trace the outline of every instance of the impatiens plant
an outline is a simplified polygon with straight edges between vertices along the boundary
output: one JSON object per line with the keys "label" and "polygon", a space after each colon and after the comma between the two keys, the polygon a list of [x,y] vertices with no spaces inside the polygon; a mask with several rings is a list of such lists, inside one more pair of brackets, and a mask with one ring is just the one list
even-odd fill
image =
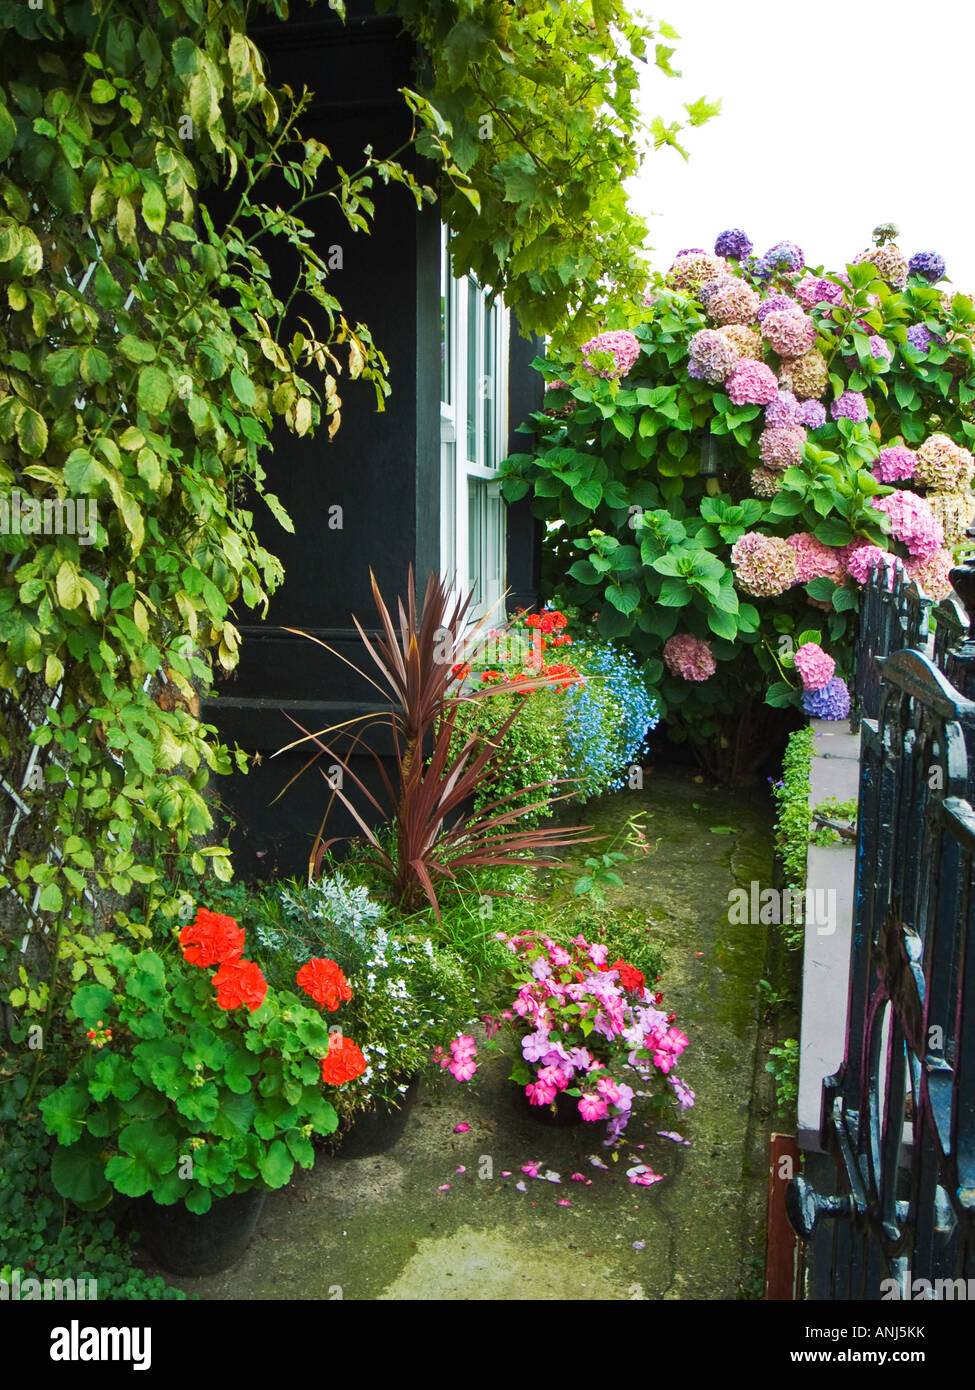
{"label": "impatiens plant", "polygon": [[232,918],[203,909],[179,934],[179,953],[171,945],[136,952],[119,944],[108,949],[104,970],[109,983],[83,984],[74,991],[67,1013],[85,1033],[66,1081],[41,1100],[40,1109],[46,1128],[57,1140],[51,1176],[59,1193],[82,1205],[104,1205],[113,1190],[131,1198],[148,1195],[164,1206],[184,1200],[189,1211],[204,1213],[215,1199],[257,1187],[276,1189],[290,1181],[296,1162],[307,1169],[315,1162],[311,1135],[329,1135],[337,1126],[336,1112],[322,1086],[339,1087],[361,1074],[367,1066],[357,1045],[322,1016],[321,1008],[333,1013],[353,993],[335,961],[313,958],[298,971],[297,986],[320,1007],[312,1008],[293,990],[271,988],[257,963],[243,958],[244,933]]}
{"label": "impatiens plant", "polygon": [[578,351],[535,362],[547,381],[545,408],[523,427],[536,436],[533,449],[505,462],[504,494],[510,502],[529,494],[534,512],[546,521],[544,582],[606,638],[624,641],[639,657],[673,739],[690,738],[710,770],[735,778],[764,754],[771,707],[803,706],[803,690],[780,661],[819,610],[822,627],[813,637],[836,664],[836,681],[849,672],[861,589],[874,569],[902,568],[932,600],[946,596],[951,562],[974,515],[972,442],[975,438],[975,307],[970,296],[940,289],[945,262],[933,252],[921,252],[909,262],[882,227],[870,247],[837,272],[809,265],[801,247],[787,240],[758,255],[742,228],[719,234],[713,250],[683,249],[637,302],[617,302],[607,312],[604,330]]}
{"label": "impatiens plant", "polygon": [[[689,1040],[674,1024],[674,1016],[659,1009],[662,997],[648,988],[642,972],[621,958],[608,963],[606,944],[589,944],[581,934],[564,946],[542,933],[528,931],[510,938],[499,932],[511,955],[512,1004],[489,1031],[488,1051],[503,1048],[506,1040],[513,1037],[515,1056],[510,1078],[523,1087],[530,1105],[554,1108],[560,1095],[572,1099],[583,1121],[607,1120],[607,1145],[616,1143],[627,1126],[637,1099],[646,1099],[654,1109],[668,1109],[675,1101],[682,1109],[693,1105],[694,1095],[673,1070]],[[442,1054],[437,1060],[460,1081],[469,1081],[477,1070],[475,1041],[465,1034],[450,1043],[452,1057]]]}

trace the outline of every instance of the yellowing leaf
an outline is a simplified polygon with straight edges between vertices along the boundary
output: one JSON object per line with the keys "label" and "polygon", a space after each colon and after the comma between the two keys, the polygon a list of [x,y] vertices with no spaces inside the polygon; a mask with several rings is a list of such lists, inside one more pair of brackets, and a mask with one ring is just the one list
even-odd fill
{"label": "yellowing leaf", "polygon": [[78,607],[82,600],[83,593],[77,569],[66,559],[59,567],[56,578],[55,583],[59,603],[64,609],[72,610]]}

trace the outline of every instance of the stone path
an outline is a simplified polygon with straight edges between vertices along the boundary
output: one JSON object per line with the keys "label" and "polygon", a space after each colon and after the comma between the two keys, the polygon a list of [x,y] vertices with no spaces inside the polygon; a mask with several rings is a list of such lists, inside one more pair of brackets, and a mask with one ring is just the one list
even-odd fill
{"label": "stone path", "polygon": [[[223,1274],[201,1279],[169,1279],[204,1300],[293,1299],[400,1300],[731,1299],[756,1295],[764,1248],[769,1079],[765,1076],[759,979],[767,972],[768,927],[728,926],[728,892],[738,884],[771,883],[770,812],[762,794],[712,792],[689,776],[648,774],[644,791],[626,791],[587,808],[585,819],[610,834],[636,809],[650,810],[649,839],[661,838],[655,853],[624,868],[620,901],[641,906],[665,943],[664,1001],[691,1040],[679,1072],[697,1093],[696,1109],[650,1125],[632,1121],[618,1161],[606,1155],[601,1124],[560,1128],[544,1125],[522,1108],[498,1058],[481,1068],[477,1090],[445,1078],[422,1092],[400,1140],[387,1154],[358,1159],[326,1158],[268,1199],[258,1232],[242,1262]],[[624,1170],[643,1161],[665,1179],[646,1189],[629,1183]],[[560,1183],[530,1178],[520,1170],[532,1160],[560,1176]],[[657,1129],[674,1129],[692,1142],[687,1147],[657,1136]],[[711,833],[714,826],[734,827],[735,834]],[[608,1164],[608,1171],[591,1165],[591,1154]],[[571,1181],[577,1171],[592,1182]]]}

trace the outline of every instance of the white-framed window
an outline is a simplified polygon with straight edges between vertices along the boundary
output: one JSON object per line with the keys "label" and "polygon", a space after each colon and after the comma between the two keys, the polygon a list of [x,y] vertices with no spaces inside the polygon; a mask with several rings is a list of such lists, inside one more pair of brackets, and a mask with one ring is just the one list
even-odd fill
{"label": "white-framed window", "polygon": [[509,315],[499,298],[489,308],[485,289],[471,275],[455,280],[451,274],[446,232],[443,228],[441,248],[441,572],[459,593],[475,592],[469,614],[475,621],[491,610],[500,623],[503,616],[500,600],[505,588],[505,519],[497,468],[507,452],[508,415],[507,382]]}

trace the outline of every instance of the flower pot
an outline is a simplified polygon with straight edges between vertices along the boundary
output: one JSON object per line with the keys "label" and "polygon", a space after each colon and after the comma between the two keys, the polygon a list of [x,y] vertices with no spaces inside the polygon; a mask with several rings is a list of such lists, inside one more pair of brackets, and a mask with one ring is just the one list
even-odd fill
{"label": "flower pot", "polygon": [[256,1229],[267,1195],[263,1189],[253,1189],[215,1200],[209,1212],[201,1214],[189,1212],[182,1201],[170,1206],[157,1204],[149,1196],[138,1199],[133,1225],[141,1232],[145,1246],[156,1262],[170,1273],[186,1276],[201,1276],[217,1273],[233,1265],[244,1253]]}
{"label": "flower pot", "polygon": [[555,1107],[554,1112],[551,1105],[540,1106],[531,1104],[523,1085],[518,1085],[517,1092],[521,1109],[528,1112],[537,1121],[542,1124],[559,1127],[566,1127],[585,1123],[578,1107],[578,1097],[569,1096],[564,1092],[558,1093],[554,1103]]}
{"label": "flower pot", "polygon": [[379,1101],[373,1110],[358,1113],[343,1136],[337,1154],[339,1158],[357,1159],[387,1152],[401,1137],[405,1129],[410,1112],[418,1096],[420,1074],[416,1073],[408,1080],[408,1088],[397,1106],[385,1101]]}

